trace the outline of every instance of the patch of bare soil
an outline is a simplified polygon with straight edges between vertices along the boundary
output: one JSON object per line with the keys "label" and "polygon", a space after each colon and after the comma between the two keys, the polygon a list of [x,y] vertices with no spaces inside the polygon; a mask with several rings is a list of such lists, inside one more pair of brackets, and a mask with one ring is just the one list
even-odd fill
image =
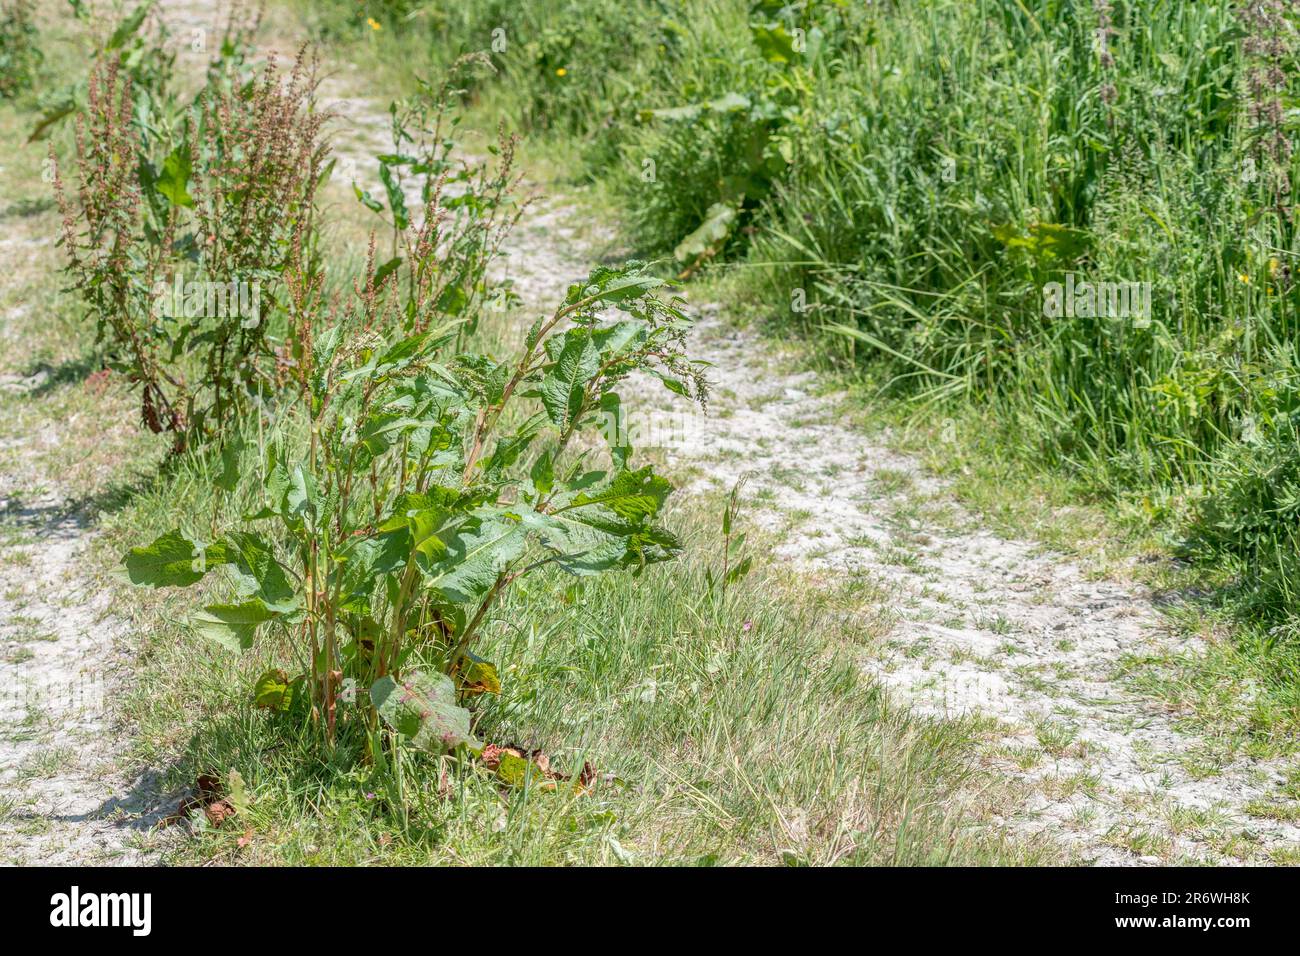
{"label": "patch of bare soil", "polygon": [[0,553],[0,848],[0,862],[11,864],[136,864],[147,861],[157,798],[151,777],[131,778],[122,774],[119,738],[109,704],[112,688],[125,679],[129,660],[121,644],[122,624],[108,614],[106,595],[94,592],[82,567],[92,534],[80,520],[41,512],[56,503],[46,499],[27,511],[5,512],[7,539]]}

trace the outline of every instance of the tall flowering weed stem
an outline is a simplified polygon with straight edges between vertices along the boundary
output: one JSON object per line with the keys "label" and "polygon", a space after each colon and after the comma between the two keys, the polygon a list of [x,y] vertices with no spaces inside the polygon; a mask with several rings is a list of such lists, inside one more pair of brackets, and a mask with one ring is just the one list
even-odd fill
{"label": "tall flowering weed stem", "polygon": [[[432,284],[433,292],[423,296],[430,309],[404,317],[409,328],[426,329],[433,314],[449,318],[464,317],[458,344],[476,331],[479,306],[491,297],[493,309],[504,312],[515,300],[507,283],[489,290],[487,266],[498,257],[503,242],[530,203],[518,193],[522,175],[516,163],[517,137],[508,135],[503,124],[498,128],[496,143],[489,147],[490,161],[456,154],[460,115],[455,108],[465,91],[460,84],[474,72],[494,72],[490,58],[480,52],[456,58],[439,83],[417,77],[417,92],[390,105],[391,150],[376,157],[378,176],[383,188],[382,200],[353,184],[358,200],[388,221],[392,236],[388,270],[402,261],[430,263],[429,249],[413,247],[436,239],[439,244],[436,269],[411,270],[410,281]],[[414,218],[410,205],[418,210],[433,203],[446,221],[433,230],[410,235],[407,231]],[[412,197],[418,187],[418,201]]]}
{"label": "tall flowering weed stem", "polygon": [[172,433],[177,451],[224,434],[252,400],[273,400],[277,356],[287,345],[285,270],[296,246],[315,246],[317,230],[316,195],[325,174],[329,148],[323,132],[329,116],[315,107],[316,63],[303,48],[286,77],[270,64],[246,84],[227,83],[225,69],[210,70],[209,82],[190,107],[166,125],[143,123],[134,105],[131,80],[113,59],[99,60],[91,69],[85,113],[77,117],[75,200],[56,165],[55,186],[63,216],[63,237],[70,279],[97,325],[109,366],[123,373],[140,390],[142,422],[152,431]]}
{"label": "tall flowering weed stem", "polygon": [[1261,184],[1268,191],[1274,212],[1280,222],[1290,222],[1293,217],[1289,163],[1293,149],[1287,127],[1284,100],[1288,95],[1289,81],[1288,70],[1295,52],[1296,26],[1295,17],[1300,7],[1294,0],[1247,0],[1241,5],[1239,16],[1246,35],[1242,42],[1242,50],[1249,64],[1245,74],[1246,93],[1249,105],[1247,112],[1255,158],[1262,173]]}

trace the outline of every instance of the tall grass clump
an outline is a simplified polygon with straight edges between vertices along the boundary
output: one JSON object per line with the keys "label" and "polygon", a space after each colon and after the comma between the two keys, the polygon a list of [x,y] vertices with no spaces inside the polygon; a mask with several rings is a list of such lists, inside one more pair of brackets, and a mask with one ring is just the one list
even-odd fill
{"label": "tall grass clump", "polygon": [[[1293,123],[1281,105],[1295,90],[1296,19],[1291,3],[1135,3],[900,4],[875,18],[873,39],[837,86],[822,86],[819,111],[857,111],[846,139],[817,138],[778,186],[749,251],[759,287],[774,302],[789,302],[791,288],[806,288],[811,308],[784,311],[784,321],[817,335],[829,327],[886,393],[931,408],[959,402],[984,407],[1006,423],[1000,441],[1012,454],[1072,476],[1101,497],[1135,502],[1155,521],[1193,534],[1192,553],[1240,580],[1226,595],[1248,620],[1270,628],[1295,617],[1295,542],[1283,492],[1294,453],[1296,328]],[[1049,289],[1079,283],[1150,283],[1150,314],[1108,315],[1100,308],[1049,309]],[[1281,688],[1293,678],[1294,642],[1272,642]]]}

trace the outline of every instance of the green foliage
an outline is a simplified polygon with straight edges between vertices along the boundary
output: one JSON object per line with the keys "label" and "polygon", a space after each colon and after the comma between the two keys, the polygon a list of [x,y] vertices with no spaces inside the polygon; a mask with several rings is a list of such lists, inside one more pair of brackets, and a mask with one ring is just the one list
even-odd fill
{"label": "green foliage", "polygon": [[[408,194],[417,182],[422,208],[436,202],[440,214],[446,218],[445,234],[453,239],[437,263],[437,288],[428,296],[445,318],[464,318],[461,336],[472,335],[477,328],[477,313],[487,294],[486,271],[525,208],[514,197],[520,178],[514,167],[515,140],[500,130],[497,145],[488,147],[496,163],[452,159],[461,117],[454,107],[461,92],[457,83],[481,70],[492,71],[491,61],[484,55],[468,54],[454,62],[439,85],[418,77],[416,93],[389,106],[392,150],[376,157],[386,205],[353,182],[354,195],[365,207],[387,219],[393,233],[391,257],[375,274],[379,282],[402,263],[399,245],[412,220]],[[495,287],[492,307],[503,312],[512,300],[506,282]],[[426,281],[427,275],[418,275],[415,281]],[[409,326],[417,317],[406,316]]]}
{"label": "green foliage", "polygon": [[[632,468],[617,387],[633,371],[659,377],[672,392],[704,399],[703,373],[682,353],[687,321],[659,279],[639,265],[597,269],[530,329],[518,353],[504,360],[462,347],[487,297],[486,268],[518,216],[512,142],[502,138],[494,165],[452,165],[447,83],[392,106],[393,151],[378,157],[386,204],[356,189],[364,205],[390,218],[393,255],[380,263],[373,239],[366,269],[347,304],[327,297],[325,265],[299,228],[278,260],[286,346],[275,356],[298,394],[294,405],[280,404],[278,437],[263,447],[264,500],[245,522],[202,543],[176,528],[125,556],[125,572],[136,585],[189,588],[216,571],[228,595],[191,615],[193,632],[232,652],[248,651],[263,634],[288,642],[301,672],[294,677],[278,668],[263,674],[252,690],[256,706],[276,713],[311,713],[332,743],[343,733],[363,733],[374,759],[383,762],[379,720],[417,749],[446,750],[474,743],[460,699],[501,691],[500,670],[472,650],[494,606],[517,581],[547,566],[584,576],[622,568],[635,572],[678,555],[680,544],[658,519],[671,487],[648,467]],[[172,223],[214,192],[197,172],[205,149],[169,153],[149,181]],[[227,495],[238,488],[243,439],[228,432],[212,487]],[[125,220],[118,234],[149,249],[165,249],[136,218]],[[323,157],[314,152],[293,157],[318,181]],[[408,208],[409,176],[420,184],[421,210]],[[592,438],[605,437],[607,466],[599,468]],[[124,143],[133,143],[132,131],[111,126]]]}
{"label": "green foliage", "polygon": [[[672,75],[669,87],[687,102],[640,110],[640,126],[629,131],[622,149],[628,171],[652,159],[656,169],[656,186],[647,189],[645,176],[623,176],[618,181],[630,207],[635,233],[650,249],[675,245],[675,257],[684,261],[711,258],[729,247],[733,253],[744,249],[759,212],[799,159],[802,145],[826,133],[815,92],[819,83],[831,80],[836,68],[828,36],[846,37],[856,29],[856,16],[840,5],[812,3],[790,5],[755,3],[748,10],[736,4],[722,4],[693,42],[723,50],[719,57],[689,60],[697,75]],[[659,87],[647,85],[642,94],[648,99],[663,99]]]}
{"label": "green foliage", "polygon": [[[79,185],[75,200],[55,181],[65,222],[64,245],[69,257],[69,273],[108,348],[108,364],[139,387],[142,421],[151,431],[172,433],[176,450],[221,435],[251,403],[274,400],[276,367],[294,348],[284,319],[289,293],[282,279],[291,254],[309,254],[316,242],[315,194],[326,173],[321,114],[314,109],[315,80],[310,65],[301,59],[286,79],[268,66],[259,75],[242,69],[240,48],[228,37],[203,89],[188,109],[178,108],[164,87],[141,97],[129,70],[113,57],[96,61],[87,88],[85,115],[78,115],[77,142]],[[132,19],[117,31],[130,36],[139,28]]]}
{"label": "green foliage", "polygon": [[481,75],[467,79],[465,96],[473,98],[508,89],[510,119],[528,129],[586,133],[582,147],[593,160],[606,163],[616,160],[620,131],[632,126],[642,105],[643,69],[659,69],[661,57],[672,58],[695,31],[694,17],[677,2],[619,3],[584,0],[480,0],[474,3],[452,4],[415,0],[373,0],[361,5],[350,0],[304,3],[304,14],[322,35],[331,39],[348,38],[359,44],[407,44],[430,58],[433,70],[444,71],[465,54],[487,54],[500,77],[495,82]]}
{"label": "green foliage", "polygon": [[33,0],[5,0],[0,5],[0,99],[12,99],[20,93],[33,87],[43,56],[38,44],[38,33],[33,18]]}
{"label": "green foliage", "polygon": [[[624,77],[636,70],[636,63],[652,60],[655,52],[667,52],[690,27],[670,13],[668,4],[594,4],[572,0],[552,0],[523,4],[502,0],[488,0],[471,5],[424,4],[421,19],[435,42],[458,54],[473,51],[488,51],[501,74],[501,82],[510,86],[518,109],[517,120],[534,129],[609,128],[626,122],[635,108],[633,85]],[[608,144],[592,143],[593,150],[608,150]]]}
{"label": "green foliage", "polygon": [[[1096,55],[1096,16],[1045,0],[1014,7],[992,2],[876,5],[683,0],[632,17],[656,44],[583,45],[585,70],[621,79],[619,93],[587,91],[587,101],[620,105],[617,119],[550,109],[545,122],[618,147],[618,163],[604,151],[590,154],[595,170],[610,173],[626,200],[631,228],[645,250],[674,251],[688,270],[706,260],[753,257],[748,284],[768,297],[787,321],[811,331],[830,325],[862,332],[839,343],[841,353],[872,362],[895,395],[1022,402],[1043,432],[1029,451],[1050,464],[1093,473],[1100,485],[1196,480],[1215,438],[1242,411],[1204,406],[1194,419],[1152,399],[1151,389],[1176,388],[1181,354],[1203,350],[1224,326],[1269,309],[1271,337],[1290,336],[1290,224],[1271,212],[1263,181],[1245,182],[1244,160],[1262,164],[1260,130],[1240,121],[1248,88],[1238,14],[1228,3],[1184,5],[1165,14],[1160,0],[1144,0],[1118,9],[1111,65]],[[525,111],[549,100],[522,77],[542,74],[515,48],[545,49],[557,35],[606,25],[614,6],[589,0],[582,4],[541,3],[524,12],[428,13],[447,32],[435,57],[489,38],[493,23],[505,23],[510,44],[498,57],[514,103]],[[1044,323],[1041,286],[1072,271],[1111,280],[1155,283],[1154,322],[1144,327],[1080,316]],[[793,289],[805,290],[808,309],[789,309]],[[1269,261],[1283,279],[1269,283]]]}
{"label": "green foliage", "polygon": [[1229,559],[1240,576],[1236,587],[1254,615],[1269,626],[1286,625],[1289,632],[1295,629],[1294,611],[1300,574],[1300,435],[1294,418],[1272,435],[1254,434],[1219,459],[1213,492],[1201,502],[1188,549],[1202,559],[1218,560]]}
{"label": "green foliage", "polygon": [[[124,563],[125,570],[130,582],[137,585],[164,586],[187,586],[201,580],[206,571],[206,561],[210,558],[201,546],[177,531],[159,537],[150,546],[133,549]],[[217,555],[224,556],[224,550],[220,550]]]}
{"label": "green foliage", "polygon": [[375,682],[370,692],[373,705],[382,719],[411,745],[419,749],[439,753],[464,745],[479,751],[483,746],[471,736],[469,712],[456,704],[457,692],[453,681],[444,674],[429,675],[419,671],[415,671],[398,681],[388,674]]}
{"label": "green foliage", "polygon": [[[681,325],[665,285],[639,268],[597,271],[560,308],[566,316],[525,340],[533,361],[507,399],[519,355],[472,354],[462,346],[493,291],[475,269],[492,247],[471,235],[459,261],[446,251],[479,226],[470,217],[418,239],[430,193],[419,163],[380,160],[408,206],[391,255],[372,258],[351,311],[331,312],[319,290],[348,284],[313,242],[249,246],[250,255],[271,266],[267,347],[257,352],[255,385],[236,384],[224,415],[201,435],[223,441],[180,455],[104,521],[107,533],[136,543],[178,526],[127,555],[124,572],[136,583],[189,591],[138,597],[145,673],[122,690],[139,702],[149,743],[167,754],[171,786],[200,774],[221,782],[238,825],[205,827],[176,851],[211,858],[219,845],[250,858],[324,862],[339,853],[389,861],[610,862],[638,859],[663,831],[672,834],[670,862],[772,862],[789,805],[840,823],[812,829],[798,856],[807,861],[975,862],[1006,851],[931,808],[965,776],[965,727],[915,728],[889,709],[849,654],[838,655],[839,615],[807,616],[777,577],[749,586],[732,504],[725,513],[721,603],[702,566],[659,567],[687,546],[663,526],[692,533],[689,507],[666,517],[669,485],[637,460],[619,430],[618,378],[635,369],[657,373],[670,392],[700,395],[697,369],[679,359]],[[197,224],[217,195],[206,152],[230,144],[201,135],[204,104],[176,105],[158,67],[169,62],[141,7],[119,4],[133,25],[95,30],[118,46],[99,62],[117,67],[116,107],[123,155],[149,167],[132,182],[124,161],[120,181],[147,209],[121,232],[130,270],[175,260],[216,267]],[[538,739],[574,776],[574,788],[559,788],[538,751],[504,755],[496,777],[428,754],[478,744],[474,739]],[[609,74],[582,70],[580,88],[540,74],[535,87],[579,116]],[[243,95],[251,75],[237,46],[225,43],[209,84],[217,96]],[[186,355],[160,363],[187,389],[202,387],[206,328],[191,333]],[[658,784],[666,772],[705,783],[725,815],[691,813],[691,794]],[[646,34],[611,32],[652,5],[608,15],[575,49],[607,35],[606,53]],[[483,210],[477,172],[440,198]],[[155,207],[182,224],[170,247],[149,237]],[[399,667],[367,684],[397,632]],[[620,89],[620,122],[635,122],[641,94]],[[129,373],[132,350],[114,344],[110,328],[107,355]],[[508,581],[475,628],[474,618],[504,569]],[[399,594],[412,549],[416,577],[406,601]],[[318,738],[333,724],[335,748],[322,755]],[[580,769],[589,747],[600,780]],[[863,800],[861,780],[884,781]],[[185,640],[177,620],[188,622],[199,639]],[[89,83],[72,100],[88,109]],[[662,103],[695,101],[675,90]],[[389,218],[394,193],[379,194]],[[188,612],[155,611],[190,601]],[[713,541],[716,521],[697,540]]]}
{"label": "green foliage", "polygon": [[[505,592],[481,638],[478,654],[501,664],[502,690],[459,702],[473,712],[472,734],[486,743],[514,743],[526,758],[501,762],[522,786],[513,786],[479,760],[442,760],[407,745],[386,752],[383,772],[358,761],[367,744],[342,733],[334,759],[328,761],[296,704],[249,713],[245,689],[268,670],[280,666],[279,687],[294,672],[270,632],[241,658],[187,639],[173,607],[190,592],[134,594],[146,619],[144,674],[124,690],[129,715],[140,720],[145,747],[178,756],[167,782],[181,784],[210,768],[237,768],[246,780],[254,816],[177,843],[178,863],[230,858],[248,864],[488,865],[617,864],[621,854],[644,864],[772,864],[788,846],[788,806],[804,807],[810,818],[844,821],[839,828],[810,827],[799,856],[813,864],[927,865],[1050,862],[1055,859],[1001,838],[993,820],[980,827],[950,809],[953,792],[980,792],[991,814],[1008,806],[995,778],[978,769],[973,749],[980,727],[972,721],[923,721],[892,705],[861,666],[860,648],[882,638],[875,616],[842,611],[859,593],[844,592],[839,601],[803,591],[780,563],[758,562],[751,575],[731,586],[724,606],[704,579],[707,568],[716,568],[720,506],[692,494],[674,503],[671,521],[685,548],[681,559],[647,568],[635,581],[620,573],[575,578],[551,566]],[[122,541],[179,513],[208,511],[203,460],[187,454],[176,470],[114,517],[111,535]],[[544,748],[553,769],[576,775],[586,760],[597,773],[588,796],[573,796],[563,784],[546,794],[531,748]],[[702,781],[726,814],[698,812],[698,791],[671,785],[681,779]],[[386,778],[401,775],[405,789],[384,786]],[[422,662],[412,667],[432,676],[438,671]]]}
{"label": "green foliage", "polygon": [[333,40],[352,35],[360,34],[364,36],[372,32],[409,30],[417,27],[425,14],[423,9],[428,6],[427,0],[349,0],[349,2],[313,4],[311,12],[315,15],[315,24],[322,37]]}
{"label": "green foliage", "polygon": [[740,493],[744,481],[734,485],[727,499],[722,515],[721,528],[723,543],[721,566],[716,575],[712,569],[706,572],[706,581],[711,592],[716,591],[721,600],[725,602],[728,588],[740,581],[749,574],[753,567],[753,557],[745,553],[746,533],[735,531],[735,525],[738,518]]}
{"label": "green foliage", "polygon": [[[648,467],[630,467],[631,449],[612,421],[620,405],[616,387],[634,370],[656,375],[671,389],[704,398],[703,378],[681,351],[688,324],[674,302],[657,297],[664,283],[637,267],[598,270],[572,288],[554,314],[534,324],[517,355],[503,361],[454,349],[463,318],[434,327],[401,318],[428,316],[437,286],[417,279],[437,269],[444,219],[432,201],[421,224],[403,239],[411,257],[380,279],[372,267],[353,304],[335,316],[297,368],[306,447],[284,439],[267,449],[263,506],[248,518],[259,530],[229,532],[202,548],[178,529],[128,553],[124,563],[132,582],[153,586],[190,586],[220,567],[226,574],[231,596],[192,616],[194,631],[231,650],[247,650],[261,633],[289,641],[304,672],[299,677],[265,676],[253,690],[260,706],[278,708],[289,686],[304,685],[331,741],[341,722],[374,732],[375,714],[421,750],[472,744],[467,717],[454,698],[501,690],[499,671],[472,650],[494,605],[516,581],[552,564],[580,577],[617,569],[640,570],[678,555],[680,543],[658,520],[671,487]],[[290,280],[309,294],[292,302],[296,320],[306,323],[326,307],[311,273]],[[588,437],[604,435],[609,467],[597,467]]]}

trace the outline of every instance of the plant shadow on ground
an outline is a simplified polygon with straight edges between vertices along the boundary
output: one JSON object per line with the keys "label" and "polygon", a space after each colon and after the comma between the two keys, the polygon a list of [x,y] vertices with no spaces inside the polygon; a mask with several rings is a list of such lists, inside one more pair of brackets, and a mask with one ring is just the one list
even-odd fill
{"label": "plant shadow on ground", "polygon": [[57,208],[53,198],[45,196],[34,198],[21,199],[11,203],[0,210],[0,221],[16,218],[30,218],[47,213]]}
{"label": "plant shadow on ground", "polygon": [[67,358],[54,364],[38,359],[19,374],[28,379],[44,374],[43,379],[27,392],[32,398],[39,398],[61,387],[82,383],[95,372],[103,367],[103,356],[97,351],[89,351],[79,356]]}
{"label": "plant shadow on ground", "polygon": [[[124,467],[99,476],[91,482],[78,482],[64,495],[35,495],[23,489],[6,489],[4,503],[0,508],[0,517],[18,528],[35,531],[69,521],[84,529],[89,528],[104,515],[112,514],[126,507],[134,497],[162,480],[168,472],[168,462],[164,459],[143,452],[135,460],[122,463]],[[51,475],[50,480],[56,487],[60,487],[58,475]]]}
{"label": "plant shadow on ground", "polygon": [[122,793],[108,798],[92,810],[80,814],[50,813],[33,814],[22,811],[12,812],[10,819],[18,821],[76,823],[110,822],[113,827],[144,835],[157,826],[169,810],[171,802],[160,799],[157,772],[145,769],[134,777],[131,786]]}

